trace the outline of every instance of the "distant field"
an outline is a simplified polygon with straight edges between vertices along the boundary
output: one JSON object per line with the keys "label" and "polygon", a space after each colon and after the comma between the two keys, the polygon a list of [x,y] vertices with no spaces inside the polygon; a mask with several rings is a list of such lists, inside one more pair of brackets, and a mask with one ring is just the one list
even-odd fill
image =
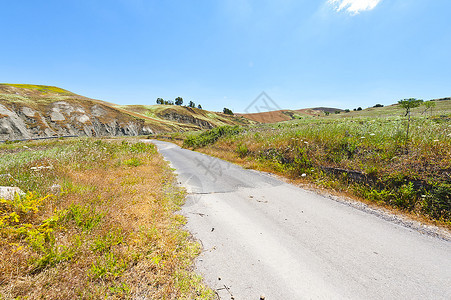
{"label": "distant field", "polygon": [[[331,114],[330,117],[344,118],[347,117],[390,117],[401,116],[405,113],[404,109],[397,104],[381,107],[373,107],[369,108],[359,111],[350,111],[349,113],[343,112],[339,114]],[[440,101],[433,101],[437,105],[431,110],[426,110],[426,106],[421,106],[417,108],[413,109],[412,114],[419,116],[437,116],[444,115],[448,116],[451,115],[451,100],[444,100]]]}
{"label": "distant field", "polygon": [[[392,117],[401,116],[406,112],[397,104],[387,106],[381,107],[372,107],[356,111],[352,110],[348,112],[342,109],[330,108],[323,107],[303,109],[293,110],[283,110],[244,114],[236,114],[260,123],[275,123],[299,119],[313,117],[343,118],[352,117]],[[425,111],[427,107],[423,106],[413,109],[412,114],[421,116],[423,115],[428,116],[435,115],[433,116],[447,115],[451,115],[451,100],[434,101],[435,105],[437,105],[430,110]]]}

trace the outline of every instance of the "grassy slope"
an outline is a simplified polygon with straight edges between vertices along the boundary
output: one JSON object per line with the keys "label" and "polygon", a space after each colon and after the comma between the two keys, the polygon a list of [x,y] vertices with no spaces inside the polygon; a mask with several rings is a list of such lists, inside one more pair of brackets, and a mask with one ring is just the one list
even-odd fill
{"label": "grassy slope", "polygon": [[[68,141],[32,142],[0,145],[0,174],[11,174],[7,176],[0,176],[0,185],[16,185],[28,193],[12,201],[0,199],[0,299],[24,298],[29,299],[92,299],[115,298],[184,299],[212,299],[213,293],[202,285],[201,279],[190,271],[193,259],[199,252],[200,248],[181,227],[185,221],[183,217],[174,213],[184,201],[184,191],[174,187],[174,176],[153,145],[137,143],[81,139]],[[62,188],[61,192],[52,191],[53,184],[59,184]]]}
{"label": "grassy slope", "polygon": [[301,109],[297,110],[284,110],[264,112],[257,113],[243,114],[236,114],[242,116],[250,120],[261,123],[274,123],[292,120],[293,119],[298,119],[308,117],[317,116],[323,114],[322,111],[315,110],[311,109]]}
{"label": "grassy slope", "polygon": [[[376,117],[380,118],[387,117],[395,117],[404,115],[405,110],[397,104],[387,106],[381,107],[373,107],[365,109],[361,111],[352,111],[348,113],[343,113],[335,115],[331,115],[328,117],[335,118],[361,117]],[[447,115],[451,115],[451,100],[446,100],[442,101],[433,101],[436,103],[436,107],[433,108],[432,113],[434,116]],[[425,110],[425,106],[421,106],[412,110],[412,114],[420,116],[422,115],[427,116],[431,116],[431,111],[424,112]]]}

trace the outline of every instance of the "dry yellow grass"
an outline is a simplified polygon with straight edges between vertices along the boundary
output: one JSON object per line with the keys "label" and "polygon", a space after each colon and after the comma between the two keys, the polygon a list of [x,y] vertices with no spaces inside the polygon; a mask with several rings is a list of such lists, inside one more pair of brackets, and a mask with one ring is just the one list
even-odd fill
{"label": "dry yellow grass", "polygon": [[[30,178],[41,184],[27,203],[17,198],[14,203],[5,201],[0,204],[1,221],[0,230],[2,237],[0,244],[0,298],[11,299],[17,298],[30,299],[97,299],[101,298],[118,299],[126,298],[169,299],[211,299],[214,293],[203,285],[200,277],[191,272],[193,258],[199,254],[200,247],[181,227],[185,221],[183,217],[175,213],[184,200],[184,191],[174,186],[174,177],[167,164],[151,145],[137,144],[115,141],[109,142],[84,140],[66,143],[56,142],[38,146],[40,150],[58,147],[65,154],[61,157],[50,151],[47,160],[32,160],[21,168],[13,164],[6,170],[16,178]],[[45,198],[49,188],[54,182],[62,185],[62,192]],[[29,172],[29,165],[53,165],[53,168]],[[25,212],[17,207],[19,202],[30,208],[35,203],[36,211]],[[20,219],[14,220],[9,217],[15,211]],[[33,184],[23,183],[22,190]]]}

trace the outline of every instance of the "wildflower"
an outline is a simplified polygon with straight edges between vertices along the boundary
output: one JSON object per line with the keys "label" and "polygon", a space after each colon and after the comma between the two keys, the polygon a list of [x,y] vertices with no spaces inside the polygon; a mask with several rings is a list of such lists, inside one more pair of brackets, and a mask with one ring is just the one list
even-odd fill
{"label": "wildflower", "polygon": [[308,144],[308,142],[306,141],[303,142],[306,144]]}
{"label": "wildflower", "polygon": [[372,133],[371,132],[370,136],[374,136],[376,134]]}
{"label": "wildflower", "polygon": [[366,138],[362,136],[361,139],[365,139]]}
{"label": "wildflower", "polygon": [[304,173],[300,176],[302,177],[306,177],[306,173]]}
{"label": "wildflower", "polygon": [[438,142],[440,140],[433,140],[434,142]]}

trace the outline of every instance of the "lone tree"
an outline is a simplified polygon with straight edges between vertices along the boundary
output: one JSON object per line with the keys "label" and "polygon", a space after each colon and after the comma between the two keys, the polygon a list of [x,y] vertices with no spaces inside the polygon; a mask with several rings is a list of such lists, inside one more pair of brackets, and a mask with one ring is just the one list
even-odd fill
{"label": "lone tree", "polygon": [[233,115],[235,114],[232,112],[233,111],[227,108],[224,108],[223,111],[224,114]]}
{"label": "lone tree", "polygon": [[202,109],[202,105],[201,107],[200,103],[197,107],[198,109]]}
{"label": "lone tree", "polygon": [[398,101],[399,105],[406,110],[405,116],[408,116],[407,128],[406,133],[406,140],[405,145],[407,153],[408,151],[408,146],[409,134],[411,115],[411,110],[414,108],[418,107],[423,103],[423,99],[410,98],[409,99],[405,99],[401,100]]}
{"label": "lone tree", "polygon": [[432,111],[433,109],[436,105],[435,101],[429,100],[431,101],[428,101],[424,102],[424,106],[427,108],[423,111],[423,115],[427,110],[430,110],[430,114],[432,117]]}
{"label": "lone tree", "polygon": [[188,107],[193,108],[195,108],[195,103],[193,101],[189,101]]}
{"label": "lone tree", "polygon": [[164,100],[161,98],[157,98],[156,103],[159,104],[164,104]]}
{"label": "lone tree", "polygon": [[175,105],[182,105],[183,103],[183,98],[182,97],[178,97],[176,98],[175,99]]}

